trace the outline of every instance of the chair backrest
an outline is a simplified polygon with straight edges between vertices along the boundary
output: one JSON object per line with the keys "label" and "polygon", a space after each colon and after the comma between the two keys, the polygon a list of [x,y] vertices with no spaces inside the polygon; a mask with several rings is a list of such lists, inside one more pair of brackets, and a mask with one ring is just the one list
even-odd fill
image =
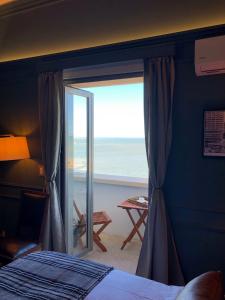
{"label": "chair backrest", "polygon": [[75,200],[73,200],[73,206],[75,210],[80,221],[84,221],[83,220],[84,215],[81,213],[76,204]]}
{"label": "chair backrest", "polygon": [[39,242],[40,240],[43,227],[43,223],[49,197],[47,193],[36,191],[22,191],[21,204],[18,233],[19,238],[26,240],[36,241]]}

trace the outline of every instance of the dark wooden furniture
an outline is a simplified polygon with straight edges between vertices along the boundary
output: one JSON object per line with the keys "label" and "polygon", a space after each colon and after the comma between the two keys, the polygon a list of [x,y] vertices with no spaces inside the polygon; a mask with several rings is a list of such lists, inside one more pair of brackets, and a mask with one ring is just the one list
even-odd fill
{"label": "dark wooden furniture", "polygon": [[8,263],[31,252],[38,251],[42,249],[41,244],[41,239],[42,229],[44,217],[46,206],[48,200],[48,196],[46,193],[34,191],[22,191],[20,203],[19,215],[17,229],[15,236],[6,231],[5,229],[4,234],[0,239],[0,260],[1,266]]}
{"label": "dark wooden furniture", "polygon": [[[128,236],[124,241],[121,247],[121,250],[123,250],[127,243],[131,241],[135,234],[137,234],[142,242],[143,240],[143,238],[139,230],[139,229],[142,224],[146,225],[146,221],[145,220],[147,216],[148,212],[148,207],[143,207],[143,205],[139,205],[138,203],[132,203],[127,200],[126,200],[119,204],[118,206],[126,211],[133,225],[133,228]],[[135,221],[132,215],[132,210],[136,210],[139,216],[139,218],[135,223]]]}
{"label": "dark wooden furniture", "polygon": [[[107,249],[101,241],[100,235],[103,231],[112,221],[111,219],[105,211],[96,211],[98,212],[93,212],[93,226],[97,225],[101,225],[99,229],[96,232],[93,228],[93,240],[96,244],[103,252],[107,252]],[[75,202],[76,201],[73,201],[73,205],[79,219],[79,226],[83,227],[82,228],[80,235],[81,237],[86,231],[86,215],[81,213],[78,208]]]}

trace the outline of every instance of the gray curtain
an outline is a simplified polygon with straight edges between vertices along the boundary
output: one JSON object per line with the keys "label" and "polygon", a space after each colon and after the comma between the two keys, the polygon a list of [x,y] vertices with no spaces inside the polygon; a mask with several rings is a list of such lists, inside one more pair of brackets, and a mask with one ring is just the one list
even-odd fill
{"label": "gray curtain", "polygon": [[183,285],[184,281],[180,266],[172,233],[166,210],[164,198],[163,188],[172,138],[172,123],[173,95],[175,75],[174,62],[173,57],[161,57],[163,58],[146,59],[144,66],[144,108],[145,134],[147,158],[149,166],[149,197],[151,196],[150,207],[143,242],[136,273],[141,276],[167,284]]}
{"label": "gray curtain", "polygon": [[42,158],[45,171],[45,176],[46,190],[49,194],[49,202],[45,221],[43,239],[43,249],[65,252],[64,228],[63,224],[60,204],[56,182],[56,177],[59,161],[60,151],[61,145],[63,109],[63,87],[62,72],[54,72],[40,73],[38,82],[39,102],[39,113],[41,137]]}

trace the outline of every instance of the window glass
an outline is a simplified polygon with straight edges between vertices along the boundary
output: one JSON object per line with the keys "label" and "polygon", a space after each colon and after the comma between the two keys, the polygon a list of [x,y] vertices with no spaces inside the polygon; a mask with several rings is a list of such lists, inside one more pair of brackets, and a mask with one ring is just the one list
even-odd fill
{"label": "window glass", "polygon": [[[103,174],[121,176],[143,178],[147,178],[148,172],[144,136],[143,98],[143,83],[117,85],[96,87],[82,88],[94,93],[94,174]],[[82,154],[78,163],[82,167]],[[83,149],[77,149],[77,152],[84,153]],[[76,147],[82,147],[82,143],[78,143]]]}

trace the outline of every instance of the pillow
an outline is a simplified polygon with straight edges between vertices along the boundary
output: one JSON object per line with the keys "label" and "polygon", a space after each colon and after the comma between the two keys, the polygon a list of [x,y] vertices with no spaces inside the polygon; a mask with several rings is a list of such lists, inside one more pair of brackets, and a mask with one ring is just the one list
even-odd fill
{"label": "pillow", "polygon": [[178,295],[176,299],[177,300],[223,300],[224,298],[223,283],[222,272],[210,271],[199,276],[190,281],[182,290]]}

